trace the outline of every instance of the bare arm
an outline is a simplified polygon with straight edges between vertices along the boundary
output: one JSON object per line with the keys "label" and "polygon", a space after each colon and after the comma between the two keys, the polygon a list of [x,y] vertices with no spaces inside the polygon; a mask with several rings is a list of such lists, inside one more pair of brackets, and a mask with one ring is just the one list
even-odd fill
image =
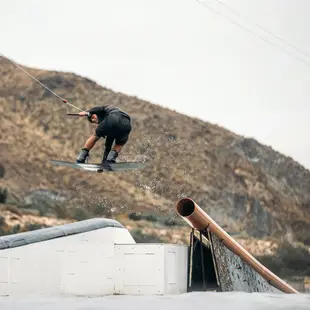
{"label": "bare arm", "polygon": [[86,111],[82,111],[78,113],[80,116],[88,116],[88,112]]}
{"label": "bare arm", "polygon": [[100,139],[100,137],[93,135],[89,138],[88,139],[84,145],[84,149],[85,148],[89,150],[91,150],[99,139]]}

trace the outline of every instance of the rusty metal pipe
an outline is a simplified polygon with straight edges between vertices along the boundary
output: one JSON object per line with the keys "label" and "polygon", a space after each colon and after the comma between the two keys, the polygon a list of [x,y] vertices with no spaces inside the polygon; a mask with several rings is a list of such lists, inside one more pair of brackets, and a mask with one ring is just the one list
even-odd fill
{"label": "rusty metal pipe", "polygon": [[278,289],[286,293],[300,293],[293,288],[284,281],[274,274],[268,269],[259,262],[247,251],[227,233],[190,198],[184,198],[179,200],[176,206],[177,213],[181,217],[192,227],[200,231],[207,229],[214,233],[217,237],[226,247],[232,251],[261,275],[265,279],[272,285]]}

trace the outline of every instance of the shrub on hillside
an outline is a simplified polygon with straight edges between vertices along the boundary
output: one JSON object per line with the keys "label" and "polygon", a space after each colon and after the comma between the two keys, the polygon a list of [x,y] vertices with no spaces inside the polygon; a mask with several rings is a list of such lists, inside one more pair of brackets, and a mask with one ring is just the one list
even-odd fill
{"label": "shrub on hillside", "polygon": [[23,207],[30,209],[37,210],[39,212],[39,216],[46,216],[46,215],[48,212],[49,207],[42,201],[42,202],[37,201],[31,204],[27,205],[26,205]]}
{"label": "shrub on hillside", "polygon": [[61,219],[65,219],[69,217],[69,212],[68,208],[64,205],[60,204],[56,204],[54,207],[54,212],[57,218]]}
{"label": "shrub on hillside", "polygon": [[185,224],[183,220],[176,216],[167,215],[155,214],[154,213],[146,214],[134,212],[132,212],[128,214],[128,218],[135,221],[146,220],[146,221],[155,222],[159,223],[165,226],[181,226]]}
{"label": "shrub on hillside", "polygon": [[93,214],[86,209],[78,207],[74,208],[71,208],[68,212],[69,217],[73,218],[78,221],[81,221],[92,218],[93,216]]}
{"label": "shrub on hillside", "polygon": [[5,173],[5,170],[3,165],[0,165],[0,178],[3,178]]}
{"label": "shrub on hillside", "polygon": [[128,218],[134,221],[138,221],[142,220],[142,215],[140,213],[134,212],[132,212],[128,214]]}
{"label": "shrub on hillside", "polygon": [[95,207],[91,207],[90,210],[94,215],[99,216],[111,217],[112,216],[111,209],[109,206],[103,203],[99,203],[101,204],[97,204]]}
{"label": "shrub on hillside", "polygon": [[5,203],[7,199],[7,189],[3,188],[0,188],[0,203]]}
{"label": "shrub on hillside", "polygon": [[258,257],[259,261],[269,269],[276,274],[281,277],[299,276],[310,275],[310,254],[309,249],[303,246],[294,246],[286,242],[281,245],[274,256],[269,255]]}
{"label": "shrub on hillside", "polygon": [[43,224],[31,223],[29,224],[27,224],[26,232],[27,231],[29,231],[41,229],[47,227],[47,226]]}
{"label": "shrub on hillside", "polygon": [[145,234],[144,235],[140,229],[134,229],[130,231],[130,232],[132,236],[136,242],[137,243],[162,243],[163,241],[158,237],[154,235]]}

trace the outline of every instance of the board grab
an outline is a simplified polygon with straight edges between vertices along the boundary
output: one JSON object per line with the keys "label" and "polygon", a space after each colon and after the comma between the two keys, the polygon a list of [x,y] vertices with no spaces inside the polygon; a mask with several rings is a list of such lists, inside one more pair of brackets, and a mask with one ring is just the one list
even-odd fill
{"label": "board grab", "polygon": [[123,162],[98,164],[96,163],[90,164],[92,163],[80,163],[65,161],[55,160],[51,160],[51,163],[57,166],[62,166],[89,171],[95,172],[99,172],[100,173],[104,171],[126,171],[140,169],[145,167],[145,163],[135,162]]}

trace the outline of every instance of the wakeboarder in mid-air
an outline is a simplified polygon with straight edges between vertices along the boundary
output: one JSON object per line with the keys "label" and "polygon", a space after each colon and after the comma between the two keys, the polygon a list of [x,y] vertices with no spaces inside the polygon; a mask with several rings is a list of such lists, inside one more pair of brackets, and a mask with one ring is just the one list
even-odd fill
{"label": "wakeboarder in mid-air", "polygon": [[[118,156],[122,148],[127,142],[132,129],[130,116],[125,112],[114,106],[107,105],[105,106],[96,106],[87,111],[78,112],[80,116],[86,116],[91,123],[99,124],[98,125],[93,134],[88,138],[79,154],[77,158],[77,163],[85,163],[90,151],[101,137],[106,139],[105,144],[105,149],[103,153],[102,164],[107,163],[115,163]],[[112,150],[113,141],[115,143]]]}

